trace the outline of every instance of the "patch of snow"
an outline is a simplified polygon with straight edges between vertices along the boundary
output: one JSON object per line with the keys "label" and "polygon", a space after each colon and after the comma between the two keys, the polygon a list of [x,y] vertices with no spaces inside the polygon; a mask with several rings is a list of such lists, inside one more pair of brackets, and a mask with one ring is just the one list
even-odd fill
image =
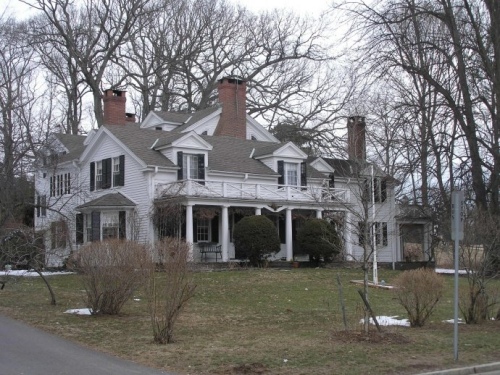
{"label": "patch of snow", "polygon": [[[448,320],[444,320],[441,322],[450,323],[454,323],[454,319],[450,319]],[[461,318],[458,318],[458,324],[462,324],[464,323]]]}
{"label": "patch of snow", "polygon": [[[29,277],[37,277],[40,275],[39,274],[32,270],[10,270],[8,271],[0,271],[0,276],[10,276]],[[42,276],[46,276],[63,275],[74,274],[74,272],[42,272]]]}
{"label": "patch of snow", "polygon": [[79,315],[91,315],[91,312],[89,308],[85,308],[81,309],[70,309],[65,311],[64,313]]}
{"label": "patch of snow", "polygon": [[[443,274],[454,274],[456,270],[452,269],[436,268],[435,271],[436,273]],[[466,270],[465,270],[458,270],[458,273],[463,275],[468,273],[467,272]]]}
{"label": "patch of snow", "polygon": [[[399,326],[410,326],[408,319],[398,319],[398,316],[391,316],[393,317],[385,316],[376,316],[377,320],[380,326],[392,326],[394,325]],[[372,318],[370,318],[370,324],[375,325],[375,324]],[[364,319],[360,319],[360,324],[364,324]]]}

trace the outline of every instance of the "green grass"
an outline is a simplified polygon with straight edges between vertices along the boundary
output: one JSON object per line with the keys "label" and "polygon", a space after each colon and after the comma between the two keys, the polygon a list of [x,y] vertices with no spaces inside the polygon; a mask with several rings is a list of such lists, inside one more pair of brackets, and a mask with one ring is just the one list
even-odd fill
{"label": "green grass", "polygon": [[[84,294],[77,275],[50,277],[58,299],[58,306],[50,306],[47,292],[40,279],[34,278],[20,278],[8,284],[0,293],[0,312],[91,347],[148,365],[182,374],[411,374],[438,369],[500,360],[500,322],[489,322],[473,326],[460,325],[459,363],[453,361],[453,325],[441,321],[453,318],[453,277],[446,277],[446,292],[429,323],[424,328],[385,327],[383,336],[372,335],[368,338],[361,334],[360,320],[363,316],[362,302],[357,292],[358,286],[348,282],[353,279],[362,279],[362,272],[358,270],[340,268],[336,269],[302,269],[282,270],[274,269],[210,272],[199,272],[194,275],[197,285],[196,295],[189,303],[176,326],[176,342],[165,346],[153,345],[146,300],[143,292],[137,292],[136,296],[141,301],[129,301],[120,316],[76,316],[63,313],[66,309],[84,307]],[[403,308],[396,303],[390,290],[370,289],[369,299],[376,314],[405,317]],[[344,334],[336,275],[341,276],[350,332]],[[379,279],[390,283],[398,272],[379,270]],[[500,281],[495,286],[500,290]]]}

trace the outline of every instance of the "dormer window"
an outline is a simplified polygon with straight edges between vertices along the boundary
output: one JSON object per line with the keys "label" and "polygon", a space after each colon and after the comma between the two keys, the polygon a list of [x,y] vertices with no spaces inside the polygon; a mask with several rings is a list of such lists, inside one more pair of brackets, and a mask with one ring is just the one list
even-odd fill
{"label": "dormer window", "polygon": [[178,164],[179,168],[178,173],[178,180],[205,180],[205,154],[191,154],[180,152],[178,152],[177,157]]}
{"label": "dormer window", "polygon": [[285,183],[285,185],[294,186],[298,186],[298,170],[299,164],[297,163],[286,163],[285,161],[284,165]]}
{"label": "dormer window", "polygon": [[285,162],[280,160],[278,163],[278,173],[281,175],[278,179],[278,185],[297,186],[307,187],[306,168],[306,162],[298,163]]}
{"label": "dormer window", "polygon": [[161,131],[164,129],[160,126],[154,128],[156,129],[154,130]]}

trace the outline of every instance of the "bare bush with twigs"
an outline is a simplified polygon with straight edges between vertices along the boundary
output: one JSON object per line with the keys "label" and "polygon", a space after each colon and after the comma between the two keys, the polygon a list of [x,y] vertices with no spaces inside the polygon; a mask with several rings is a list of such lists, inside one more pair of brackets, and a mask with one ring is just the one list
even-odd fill
{"label": "bare bush with twigs", "polygon": [[145,284],[150,268],[154,268],[150,252],[144,246],[132,241],[112,239],[107,241],[94,242],[84,247],[75,254],[72,259],[75,268],[81,273],[87,299],[87,305],[90,309],[92,314],[104,314],[115,315],[119,313],[126,301],[130,299],[138,288]]}
{"label": "bare bush with twigs", "polygon": [[436,274],[434,270],[430,269],[419,268],[415,270],[405,271],[393,280],[394,292],[398,301],[406,310],[411,327],[422,327],[433,311],[436,305],[442,296],[444,287],[444,282],[442,276]]}
{"label": "bare bush with twigs", "polygon": [[158,273],[151,269],[149,280],[149,309],[153,331],[154,341],[160,344],[165,344],[173,342],[174,326],[182,310],[185,306],[187,301],[193,297],[196,286],[193,281],[189,263],[189,259],[190,245],[182,240],[171,237],[167,237],[155,244],[154,250],[160,272]]}

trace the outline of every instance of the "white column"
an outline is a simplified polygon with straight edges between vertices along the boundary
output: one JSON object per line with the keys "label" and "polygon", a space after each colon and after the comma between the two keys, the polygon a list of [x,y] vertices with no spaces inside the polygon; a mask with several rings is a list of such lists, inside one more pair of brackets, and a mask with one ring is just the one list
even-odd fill
{"label": "white column", "polygon": [[189,245],[190,247],[189,258],[191,261],[194,260],[193,251],[193,206],[192,204],[188,204],[187,206],[186,204],[186,241]]}
{"label": "white column", "polygon": [[229,229],[228,210],[228,206],[222,206],[221,219],[221,225],[222,229],[221,234],[222,256],[222,261],[226,263],[229,259]]}
{"label": "white column", "polygon": [[286,210],[286,257],[287,261],[292,261],[293,259],[293,249],[292,228],[292,209],[288,208]]}
{"label": "white column", "polygon": [[255,210],[255,215],[261,215],[261,209],[260,207],[256,207]]}
{"label": "white column", "polygon": [[322,210],[316,210],[316,218],[318,219],[322,219]]}

